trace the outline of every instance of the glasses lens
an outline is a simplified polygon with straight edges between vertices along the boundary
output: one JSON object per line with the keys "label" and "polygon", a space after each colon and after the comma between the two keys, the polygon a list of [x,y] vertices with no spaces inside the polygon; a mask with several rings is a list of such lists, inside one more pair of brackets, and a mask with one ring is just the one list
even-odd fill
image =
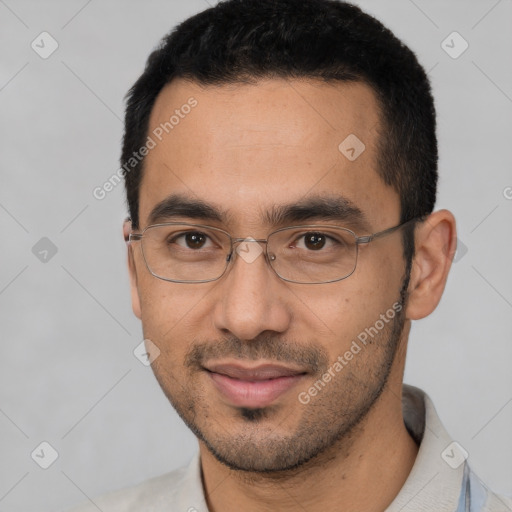
{"label": "glasses lens", "polygon": [[357,246],[355,234],[347,229],[322,226],[287,228],[274,233],[269,237],[268,244],[269,261],[276,273],[283,279],[300,283],[322,283],[344,279],[354,272],[357,256]]}
{"label": "glasses lens", "polygon": [[230,240],[228,235],[221,231],[212,228],[195,225],[174,224],[152,226],[145,230],[142,240],[142,250],[147,265],[152,274],[162,279],[176,281],[204,281],[216,279],[222,275],[227,265],[227,256],[230,251]]}

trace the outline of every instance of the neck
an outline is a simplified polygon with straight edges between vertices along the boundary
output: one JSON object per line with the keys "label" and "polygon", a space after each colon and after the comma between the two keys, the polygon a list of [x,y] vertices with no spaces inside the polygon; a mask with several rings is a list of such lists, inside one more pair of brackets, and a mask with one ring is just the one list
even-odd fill
{"label": "neck", "polygon": [[200,448],[205,494],[210,512],[227,512],[243,510],[247,512],[275,511],[286,512],[302,508],[311,512],[350,511],[374,512],[385,510],[400,491],[412,468],[418,451],[418,447],[405,428],[402,412],[402,388],[401,379],[394,383],[389,381],[379,398],[362,422],[347,436],[330,449],[297,469],[276,474],[251,473],[231,470],[217,460],[201,441]]}

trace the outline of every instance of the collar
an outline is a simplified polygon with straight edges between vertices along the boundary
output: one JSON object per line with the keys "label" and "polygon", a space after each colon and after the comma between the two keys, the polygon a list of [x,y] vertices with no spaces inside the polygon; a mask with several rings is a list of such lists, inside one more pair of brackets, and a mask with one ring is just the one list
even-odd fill
{"label": "collar", "polygon": [[463,481],[465,464],[463,454],[460,449],[453,441],[442,424],[430,398],[425,392],[418,388],[408,385],[403,385],[402,407],[405,425],[411,435],[419,445],[418,453],[412,469],[400,492],[386,510],[386,512],[410,512],[429,511],[435,508],[436,512],[453,512],[457,510]]}

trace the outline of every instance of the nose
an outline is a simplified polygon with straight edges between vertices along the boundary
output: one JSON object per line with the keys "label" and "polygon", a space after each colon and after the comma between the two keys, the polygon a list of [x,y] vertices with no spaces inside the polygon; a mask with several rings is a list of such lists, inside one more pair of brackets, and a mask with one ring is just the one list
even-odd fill
{"label": "nose", "polygon": [[229,333],[243,340],[251,340],[266,331],[272,331],[278,333],[283,333],[289,328],[292,316],[290,303],[286,299],[286,283],[277,276],[267,263],[263,244],[252,239],[247,239],[235,245],[230,266],[216,288],[217,295],[214,316],[214,326],[225,334]]}

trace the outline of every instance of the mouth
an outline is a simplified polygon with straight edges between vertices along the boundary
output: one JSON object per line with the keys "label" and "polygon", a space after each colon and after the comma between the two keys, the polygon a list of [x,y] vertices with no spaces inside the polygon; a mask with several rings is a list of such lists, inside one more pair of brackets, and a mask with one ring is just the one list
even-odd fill
{"label": "mouth", "polygon": [[262,364],[255,366],[248,366],[237,363],[224,363],[222,364],[210,364],[204,368],[215,387],[231,405],[249,408],[261,408],[270,405],[278,398],[300,382],[308,372],[301,369],[275,364]]}

